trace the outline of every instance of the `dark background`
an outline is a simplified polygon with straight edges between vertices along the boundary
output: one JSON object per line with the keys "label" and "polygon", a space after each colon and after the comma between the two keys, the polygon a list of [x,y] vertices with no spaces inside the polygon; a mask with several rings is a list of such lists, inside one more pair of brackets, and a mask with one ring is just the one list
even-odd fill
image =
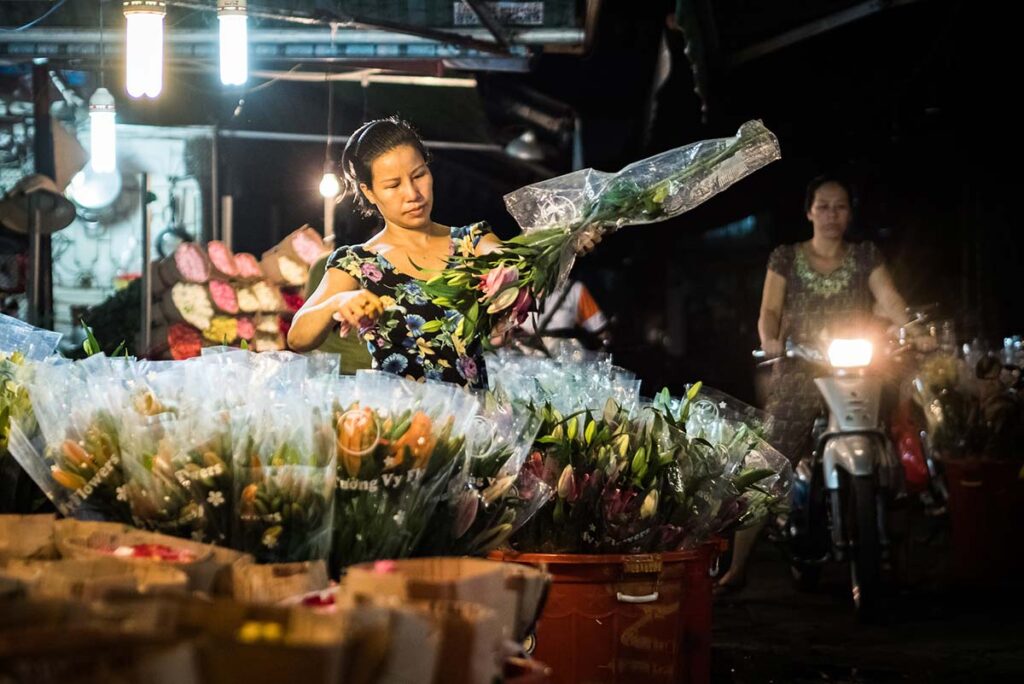
{"label": "dark background", "polygon": [[[580,118],[584,165],[612,171],[635,159],[699,139],[732,135],[745,120],[760,118],[779,136],[784,158],[683,217],[659,225],[630,228],[610,237],[577,270],[614,322],[616,361],[644,377],[646,393],[700,379],[749,400],[754,398],[750,350],[757,345],[756,322],[767,255],[773,246],[811,236],[802,208],[806,181],[824,171],[840,172],[856,183],[858,199],[853,238],[875,240],[885,253],[901,291],[911,304],[939,303],[965,341],[980,336],[994,341],[1024,329],[1021,279],[1024,251],[1016,214],[1018,166],[1022,150],[1017,98],[1016,35],[1005,9],[996,3],[939,1],[878,3],[862,18],[735,64],[741,50],[859,3],[726,0],[714,2],[604,2],[593,49],[588,55],[540,55],[530,75],[479,76],[477,90],[422,94],[433,89],[339,84],[334,87],[334,134],[347,134],[367,118],[398,113],[410,118],[428,139],[505,142],[520,131],[509,120],[502,97],[527,91],[556,101]],[[323,211],[316,190],[324,153],[323,145],[232,140],[221,145],[223,183],[235,196],[236,249],[261,251],[302,223],[321,224]],[[118,114],[125,123],[215,123],[224,127],[321,133],[326,129],[326,85],[279,82],[251,93],[238,113],[238,96],[224,93],[209,75],[169,74],[165,96],[152,108],[129,102]],[[492,152],[449,152],[435,151],[436,221],[455,225],[486,218],[506,237],[516,228],[500,202],[502,194],[543,177],[545,172]],[[340,241],[361,241],[374,226],[340,205],[337,219]],[[564,137],[554,136],[545,168],[552,173],[568,172],[571,157]]]}

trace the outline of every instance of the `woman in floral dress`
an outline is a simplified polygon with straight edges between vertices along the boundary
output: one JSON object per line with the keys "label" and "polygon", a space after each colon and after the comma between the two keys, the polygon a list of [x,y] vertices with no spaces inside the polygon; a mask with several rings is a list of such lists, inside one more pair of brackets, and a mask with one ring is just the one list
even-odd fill
{"label": "woman in floral dress", "polygon": [[[813,237],[807,242],[777,247],[769,257],[758,329],[763,349],[770,358],[782,356],[787,340],[817,348],[827,333],[864,334],[873,323],[873,315],[876,311],[897,326],[907,322],[906,304],[898,292],[877,248],[872,242],[850,243],[844,239],[852,218],[852,194],[848,185],[834,177],[822,176],[809,183],[805,204],[806,216],[813,226]],[[823,402],[814,382],[815,370],[800,360],[783,359],[773,368],[766,410],[775,418],[770,437],[773,444],[795,464],[811,452],[812,429],[815,420],[823,411]],[[759,530],[755,528],[737,533],[732,564],[718,584],[719,591],[736,590],[744,585],[746,563]]]}
{"label": "woman in floral dress", "polygon": [[[324,280],[296,315],[287,340],[294,350],[304,351],[316,348],[338,323],[358,329],[374,360],[374,368],[415,379],[437,379],[472,387],[486,387],[486,373],[479,344],[460,338],[461,313],[434,305],[423,291],[422,283],[447,266],[454,255],[484,254],[501,246],[484,222],[454,229],[439,225],[430,218],[433,206],[432,178],[427,150],[409,124],[394,117],[366,123],[349,138],[341,162],[346,182],[363,211],[380,213],[385,227],[364,244],[339,248],[331,255]],[[391,314],[378,325],[378,318],[386,308]]]}
{"label": "woman in floral dress", "polygon": [[[427,149],[409,124],[395,117],[368,122],[351,135],[340,161],[348,188],[364,212],[381,215],[385,227],[364,244],[339,248],[331,255],[325,277],[295,317],[288,336],[289,345],[298,352],[317,348],[338,324],[358,330],[374,359],[374,368],[415,379],[437,379],[475,388],[486,388],[487,382],[480,341],[461,337],[462,313],[435,305],[424,293],[422,283],[451,264],[453,256],[483,255],[500,248],[501,243],[484,222],[449,229],[432,221],[433,185]],[[600,239],[592,238],[579,248],[581,253],[589,252]],[[392,314],[377,323],[385,308]],[[489,283],[480,283],[485,292]]]}

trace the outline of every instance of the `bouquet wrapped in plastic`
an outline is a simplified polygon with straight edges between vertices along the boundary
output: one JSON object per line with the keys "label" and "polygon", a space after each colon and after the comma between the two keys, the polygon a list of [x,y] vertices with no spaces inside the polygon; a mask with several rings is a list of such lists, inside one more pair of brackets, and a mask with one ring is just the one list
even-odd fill
{"label": "bouquet wrapped in plastic", "polygon": [[459,388],[441,383],[415,383],[385,373],[361,372],[356,377],[353,400],[349,403],[339,396],[335,403],[335,421],[338,456],[334,561],[339,566],[386,558],[398,558],[410,556],[421,538],[436,508],[446,492],[453,473],[461,466],[465,435],[478,411],[477,400]]}
{"label": "bouquet wrapped in plastic", "polygon": [[273,397],[264,404],[254,402],[238,413],[233,427],[234,445],[233,548],[252,554],[260,562],[295,562],[327,558],[330,550],[336,469],[336,446],[330,412],[324,404],[314,399],[307,401],[294,394],[275,401]]}
{"label": "bouquet wrapped in plastic", "polygon": [[724,394],[695,385],[686,397],[676,400],[666,393],[637,411],[627,411],[610,397],[601,413],[585,408],[567,416],[549,404],[539,410],[544,424],[525,468],[556,487],[556,497],[511,542],[519,551],[614,553],[637,553],[674,550],[698,545],[739,526],[753,523],[786,502],[792,478],[789,463],[757,436],[765,418],[755,420],[755,411]]}
{"label": "bouquet wrapped in plastic", "polygon": [[553,495],[554,489],[530,470],[523,468],[540,426],[540,418],[528,407],[492,394],[484,395],[481,411],[472,424],[466,438],[466,457],[461,470],[452,479],[447,499],[438,509],[428,527],[428,533],[417,552],[422,555],[480,555],[501,546],[533,516]]}
{"label": "bouquet wrapped in plastic", "polygon": [[664,443],[658,431],[663,427],[646,418],[632,417],[612,399],[608,399],[603,410],[597,413],[587,410],[565,416],[548,404],[540,410],[542,424],[536,450],[531,454],[525,468],[555,486],[556,496],[514,539],[513,544],[520,551],[587,553],[632,553],[651,550],[654,542],[654,517],[658,509],[659,485],[662,469],[671,459],[670,444]]}
{"label": "bouquet wrapped in plastic", "polygon": [[29,440],[37,439],[38,431],[27,387],[33,373],[35,362],[41,361],[54,353],[61,338],[59,333],[37,329],[13,318],[0,314],[0,512],[16,510],[21,507],[29,508],[36,493],[21,485],[27,482],[19,465],[8,453],[11,424],[16,423]]}
{"label": "bouquet wrapped in plastic", "polygon": [[232,474],[231,431],[224,414],[195,414],[183,417],[166,413],[155,416],[122,422],[121,439],[123,466],[127,484],[127,495],[136,526],[203,542],[227,543],[231,520]]}
{"label": "bouquet wrapped in plastic", "polygon": [[680,548],[691,548],[711,538],[754,523],[786,507],[792,482],[791,466],[787,459],[767,443],[761,436],[772,425],[770,416],[721,392],[696,383],[683,398],[673,399],[665,391],[655,400],[654,406],[671,424],[685,428],[687,438],[686,447],[672,467],[665,525],[661,533],[667,544]]}
{"label": "bouquet wrapped in plastic", "polygon": [[757,120],[744,124],[734,137],[703,141],[675,149],[632,164],[613,174],[586,169],[522,188],[506,196],[505,204],[524,232],[504,243],[501,250],[478,256],[470,248],[455,256],[456,263],[425,283],[424,289],[437,305],[458,311],[462,316],[454,335],[466,342],[476,338],[487,344],[493,331],[502,332],[523,321],[536,300],[554,291],[566,278],[574,262],[580,244],[590,236],[610,232],[626,226],[662,221],[686,212],[781,156],[775,136]]}
{"label": "bouquet wrapped in plastic", "polygon": [[94,356],[79,363],[45,363],[37,365],[29,389],[36,418],[43,437],[43,444],[35,444],[19,429],[12,427],[10,449],[22,467],[65,516],[132,522],[122,470],[118,418],[115,411],[126,402],[123,387],[123,365],[101,356]]}
{"label": "bouquet wrapped in plastic", "polygon": [[34,435],[37,429],[26,384],[32,373],[32,363],[41,361],[54,353],[61,338],[59,333],[38,329],[8,316],[0,314],[0,459],[5,458],[11,421],[18,423],[25,434]]}
{"label": "bouquet wrapped in plastic", "polygon": [[492,389],[518,402],[540,406],[549,405],[563,414],[571,414],[583,410],[601,411],[610,397],[629,414],[633,414],[640,404],[640,382],[633,373],[613,365],[610,355],[596,353],[561,355],[551,358],[524,355],[518,352],[502,349],[487,356],[488,374]]}

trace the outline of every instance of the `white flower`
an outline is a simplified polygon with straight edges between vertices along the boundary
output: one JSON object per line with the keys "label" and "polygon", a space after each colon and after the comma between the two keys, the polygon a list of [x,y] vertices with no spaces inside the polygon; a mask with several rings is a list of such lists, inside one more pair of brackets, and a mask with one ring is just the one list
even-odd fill
{"label": "white flower", "polygon": [[386,469],[390,469],[396,467],[396,458],[389,456],[384,459],[384,465]]}
{"label": "white flower", "polygon": [[225,503],[225,498],[221,491],[211,491],[208,495],[207,500],[212,506],[216,508]]}
{"label": "white flower", "polygon": [[120,486],[116,488],[116,499],[123,502],[127,501],[127,492],[125,486]]}
{"label": "white flower", "polygon": [[727,408],[727,404],[725,401],[721,401],[719,404],[719,408],[721,409],[725,409]]}

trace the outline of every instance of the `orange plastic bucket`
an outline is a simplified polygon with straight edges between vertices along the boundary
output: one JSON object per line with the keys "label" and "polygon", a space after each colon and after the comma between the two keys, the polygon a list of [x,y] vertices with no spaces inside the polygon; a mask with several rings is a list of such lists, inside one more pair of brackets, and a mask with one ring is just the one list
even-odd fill
{"label": "orange plastic bucket", "polygon": [[622,683],[704,684],[710,681],[712,598],[711,562],[718,554],[718,545],[707,545],[696,550],[640,555],[527,554],[494,552],[491,558],[530,565],[544,569],[554,577],[548,598],[536,627],[533,657],[550,666],[555,684]]}
{"label": "orange plastic bucket", "polygon": [[956,580],[965,584],[987,585],[996,582],[1017,581],[1024,570],[1024,552],[1016,539],[1024,524],[1024,471],[1020,462],[974,460],[950,460],[944,462],[949,498],[953,575]]}

